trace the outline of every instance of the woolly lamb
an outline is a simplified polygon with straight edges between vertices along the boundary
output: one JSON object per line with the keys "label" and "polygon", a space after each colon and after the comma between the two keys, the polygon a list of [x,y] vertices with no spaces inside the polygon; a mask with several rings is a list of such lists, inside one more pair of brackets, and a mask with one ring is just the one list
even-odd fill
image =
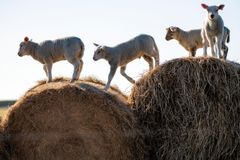
{"label": "woolly lamb", "polygon": [[56,61],[66,60],[74,66],[74,70],[71,81],[72,82],[78,79],[80,75],[82,69],[83,63],[82,59],[84,52],[84,45],[82,41],[79,38],[75,37],[70,37],[59,39],[53,40],[55,41],[48,40],[41,43],[39,44],[31,41],[30,42],[28,37],[25,37],[24,41],[20,43],[20,46],[18,54],[21,57],[27,55],[31,56],[36,60],[43,64],[43,68],[48,78],[47,82],[51,82],[52,80],[52,67],[53,63],[58,62]]}
{"label": "woolly lamb", "polygon": [[[178,27],[172,27],[174,26],[166,28],[167,32],[165,39],[168,41],[174,39],[178,41],[188,52],[189,50],[189,56],[193,56],[194,57],[196,53],[196,50],[200,48],[203,48],[203,46],[201,34],[201,29],[198,29],[186,31],[183,30]],[[222,49],[224,53],[224,59],[226,59],[228,51],[228,47],[226,46],[226,42],[228,42],[229,44],[230,38],[230,30],[226,27],[224,27],[224,37],[222,43]]]}
{"label": "woolly lamb", "polygon": [[108,61],[110,65],[110,72],[108,76],[108,81],[104,89],[104,90],[108,90],[110,86],[111,81],[118,67],[120,67],[120,72],[129,82],[134,83],[135,83],[135,81],[125,73],[126,68],[127,64],[137,58],[143,57],[149,64],[149,69],[150,71],[153,67],[153,61],[152,57],[154,58],[155,62],[155,66],[159,66],[159,54],[157,46],[152,36],[142,34],[124,43],[122,43],[114,47],[110,47],[98,45],[99,44],[93,44],[98,47],[97,48],[94,53],[93,59],[96,61],[100,59],[104,59]]}
{"label": "woolly lamb", "polygon": [[[207,10],[208,14],[207,19],[206,19],[201,32],[202,37],[203,41],[203,53],[205,57],[207,54],[207,44],[208,46],[208,43],[211,48],[211,50],[212,56],[217,57],[217,53],[219,56],[219,58],[222,58],[221,50],[222,48],[222,42],[224,35],[224,23],[221,17],[218,13],[218,10],[222,10],[224,7],[224,5],[214,6],[209,6],[205,4],[201,4],[202,7]],[[216,47],[214,49],[214,44],[215,44]],[[215,40],[216,43],[214,43],[214,41]],[[216,52],[215,50],[216,48]]]}

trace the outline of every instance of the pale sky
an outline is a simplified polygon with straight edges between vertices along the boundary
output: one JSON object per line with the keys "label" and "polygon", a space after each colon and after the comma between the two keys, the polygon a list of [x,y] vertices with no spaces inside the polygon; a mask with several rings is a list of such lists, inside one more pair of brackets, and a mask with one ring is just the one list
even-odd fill
{"label": "pale sky", "polygon": [[[184,30],[196,29],[201,28],[207,12],[201,8],[201,3],[205,3],[211,5],[225,4],[225,8],[220,12],[225,24],[231,31],[231,37],[229,45],[228,59],[233,61],[240,62],[240,30],[240,14],[239,10],[240,4],[239,0],[175,0],[50,0],[41,0],[37,1],[29,0],[11,0],[0,2],[0,44],[1,48],[0,69],[0,100],[13,99],[17,99],[21,96],[38,81],[46,78],[45,74],[40,63],[28,56],[20,57],[17,54],[19,47],[19,43],[27,36],[35,42],[40,42],[68,36],[78,36],[84,43],[86,48],[83,59],[84,63],[83,69],[81,77],[93,75],[106,82],[109,71],[109,65],[106,60],[93,61],[92,57],[95,49],[93,42],[109,46],[113,46],[126,41],[140,34],[144,33],[153,36],[158,46],[160,53],[160,62],[163,63],[171,59],[188,56],[188,52],[181,47],[175,40],[169,41],[165,41],[166,27],[173,26],[177,26]],[[137,59],[128,65],[126,72],[135,79],[140,78],[143,73],[148,70],[148,64],[142,59]],[[65,76],[71,78],[73,70],[73,66],[66,61],[61,61],[53,65],[53,77]],[[121,76],[118,69],[114,78],[111,84],[116,85],[124,92],[128,94],[133,86],[125,78]],[[197,56],[202,56],[202,50],[198,50]]]}

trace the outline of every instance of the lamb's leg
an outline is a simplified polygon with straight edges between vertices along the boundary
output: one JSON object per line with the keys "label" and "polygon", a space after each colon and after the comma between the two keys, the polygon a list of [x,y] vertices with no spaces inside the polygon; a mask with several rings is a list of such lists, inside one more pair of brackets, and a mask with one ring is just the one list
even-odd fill
{"label": "lamb's leg", "polygon": [[149,66],[149,71],[153,69],[153,62],[152,58],[146,55],[143,55],[144,60],[146,60],[148,62]]}
{"label": "lamb's leg", "polygon": [[209,45],[211,49],[211,52],[213,57],[217,57],[217,56],[214,50],[214,43],[212,39],[210,37],[209,40]]}
{"label": "lamb's leg", "polygon": [[48,77],[48,78],[47,82],[51,82],[52,80],[52,63],[50,63],[46,64],[47,71]]}
{"label": "lamb's leg", "polygon": [[79,60],[80,64],[79,65],[79,69],[77,75],[77,79],[79,79],[83,66],[83,60]]}
{"label": "lamb's leg", "polygon": [[134,84],[135,82],[135,80],[134,80],[125,73],[126,67],[127,66],[122,66],[120,69],[120,73],[130,82]]}
{"label": "lamb's leg", "polygon": [[189,53],[189,57],[195,57],[196,53],[196,49],[195,48],[191,48],[190,52]]}
{"label": "lamb's leg", "polygon": [[196,54],[196,50],[195,49],[192,53],[192,55],[194,58]]}
{"label": "lamb's leg", "polygon": [[224,55],[223,54],[223,59],[226,60],[228,52],[228,48],[224,43],[222,47],[222,48]]}
{"label": "lamb's leg", "polygon": [[219,58],[222,58],[222,52],[221,54],[222,48],[222,38],[223,40],[222,35],[218,36],[217,35],[216,41],[216,45],[217,45],[216,50],[217,54],[218,52]]}
{"label": "lamb's leg", "polygon": [[80,62],[81,61],[75,60],[73,61],[72,62],[72,63],[74,67],[74,69],[71,81],[70,80],[71,83],[78,79],[78,75],[80,75],[80,71],[82,66]]}
{"label": "lamb's leg", "polygon": [[203,29],[202,28],[201,34],[202,38],[203,50],[203,56],[206,57],[207,55],[207,53],[208,41],[205,34],[205,30]]}
{"label": "lamb's leg", "polygon": [[155,67],[159,66],[160,62],[159,61],[159,54],[160,53],[156,52],[154,57],[155,63]]}
{"label": "lamb's leg", "polygon": [[109,89],[111,81],[112,81],[112,79],[114,76],[118,66],[116,65],[111,65],[110,70],[110,72],[108,76],[108,81],[104,89],[106,91]]}
{"label": "lamb's leg", "polygon": [[204,43],[203,44],[203,56],[206,57],[207,55],[207,46],[206,42]]}
{"label": "lamb's leg", "polygon": [[46,64],[44,64],[43,67],[44,70],[47,77],[48,77],[47,68]]}

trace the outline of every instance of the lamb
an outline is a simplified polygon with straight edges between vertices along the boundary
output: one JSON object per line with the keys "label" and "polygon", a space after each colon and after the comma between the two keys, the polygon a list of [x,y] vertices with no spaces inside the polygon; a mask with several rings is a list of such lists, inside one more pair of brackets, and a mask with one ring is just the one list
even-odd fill
{"label": "lamb", "polygon": [[[206,19],[202,29],[201,31],[201,35],[203,40],[203,52],[204,56],[207,56],[207,44],[208,46],[208,43],[211,48],[211,50],[212,56],[217,57],[216,52],[219,56],[219,58],[222,58],[221,50],[222,48],[222,42],[224,35],[224,23],[221,17],[218,13],[218,10],[222,10],[224,7],[224,5],[214,6],[209,6],[205,4],[201,4],[202,7],[207,10],[208,14],[207,19]],[[216,42],[215,45],[216,46],[214,49],[214,41]],[[215,48],[216,50],[216,51],[214,50]]]}
{"label": "lamb", "polygon": [[108,90],[113,77],[118,67],[120,67],[120,73],[130,82],[135,84],[135,80],[134,80],[125,73],[126,68],[127,64],[137,58],[143,57],[145,61],[147,61],[149,65],[149,70],[153,69],[153,61],[152,57],[154,58],[155,62],[155,67],[159,65],[159,54],[157,46],[153,38],[149,35],[142,34],[124,43],[122,43],[114,47],[103,46],[98,44],[93,43],[97,48],[94,53],[93,60],[98,61],[96,60],[103,59],[107,60],[110,65],[110,72],[108,76],[108,81],[104,89],[106,91]]}
{"label": "lamb", "polygon": [[[194,57],[196,53],[196,50],[200,48],[203,48],[203,46],[201,34],[201,29],[198,29],[186,31],[183,30],[178,27],[168,27],[167,29],[166,27],[167,33],[165,39],[168,41],[172,39],[174,39],[178,41],[188,52],[189,50],[189,56],[193,56]],[[224,59],[226,59],[228,51],[228,48],[225,43],[230,41],[230,30],[226,27],[224,27],[224,35],[222,43],[222,49],[224,53]]]}
{"label": "lamb", "polygon": [[31,56],[34,59],[38,61],[43,64],[43,68],[48,78],[47,82],[51,82],[52,80],[52,67],[53,63],[63,60],[66,60],[74,66],[74,71],[72,77],[71,82],[73,82],[79,78],[82,69],[83,63],[82,59],[84,52],[84,45],[82,41],[79,38],[75,37],[70,37],[59,39],[53,40],[55,41],[48,40],[43,42],[39,44],[32,41],[29,41],[29,37],[25,37],[23,42],[20,43],[20,46],[18,54],[21,57],[27,55]]}

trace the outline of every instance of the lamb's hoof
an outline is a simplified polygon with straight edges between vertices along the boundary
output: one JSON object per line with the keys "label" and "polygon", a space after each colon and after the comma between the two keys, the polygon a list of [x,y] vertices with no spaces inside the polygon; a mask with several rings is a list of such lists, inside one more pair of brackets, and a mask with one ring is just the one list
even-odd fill
{"label": "lamb's hoof", "polygon": [[222,60],[226,60],[226,58],[227,57],[223,56],[218,57]]}
{"label": "lamb's hoof", "polygon": [[53,81],[51,80],[47,80],[46,83],[51,83]]}
{"label": "lamb's hoof", "polygon": [[72,83],[76,81],[76,79],[72,79],[71,81],[70,79],[70,83]]}
{"label": "lamb's hoof", "polygon": [[102,90],[106,92],[107,92],[109,88],[106,88],[106,87]]}

